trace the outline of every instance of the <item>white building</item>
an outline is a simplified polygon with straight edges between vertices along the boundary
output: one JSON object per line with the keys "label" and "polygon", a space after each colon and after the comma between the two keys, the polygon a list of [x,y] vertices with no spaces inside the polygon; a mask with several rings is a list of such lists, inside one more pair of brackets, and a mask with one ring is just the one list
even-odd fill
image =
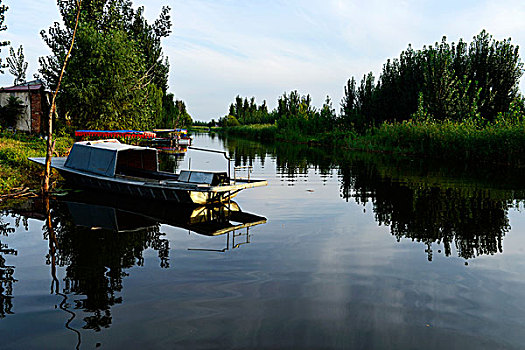
{"label": "white building", "polygon": [[32,133],[41,133],[44,131],[45,119],[49,110],[49,98],[50,92],[45,91],[41,81],[37,80],[18,85],[0,88],[0,105],[4,106],[8,103],[8,99],[12,96],[16,97],[21,100],[25,107],[15,126],[16,130],[26,131]]}

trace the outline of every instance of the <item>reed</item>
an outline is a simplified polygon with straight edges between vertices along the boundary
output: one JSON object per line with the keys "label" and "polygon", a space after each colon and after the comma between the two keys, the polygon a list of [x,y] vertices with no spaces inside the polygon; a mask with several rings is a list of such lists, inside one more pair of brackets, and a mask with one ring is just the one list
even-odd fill
{"label": "reed", "polygon": [[247,125],[230,127],[226,127],[220,128],[220,132],[227,135],[240,136],[245,137],[251,139],[263,141],[275,141],[278,137],[278,129],[275,125],[267,124],[255,124],[251,125]]}
{"label": "reed", "polygon": [[398,153],[406,153],[458,161],[477,161],[512,164],[520,166],[525,164],[525,123],[523,118],[510,119],[501,117],[490,123],[481,123],[470,120],[462,121],[410,120],[397,123],[384,123],[377,128],[371,129],[361,136],[350,138],[347,144],[352,148],[367,150],[386,151]]}

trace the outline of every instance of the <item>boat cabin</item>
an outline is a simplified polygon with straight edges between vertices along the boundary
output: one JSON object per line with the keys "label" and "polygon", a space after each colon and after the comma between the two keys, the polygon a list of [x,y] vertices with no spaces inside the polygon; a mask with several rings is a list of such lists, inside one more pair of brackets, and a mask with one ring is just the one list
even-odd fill
{"label": "boat cabin", "polygon": [[122,144],[117,140],[99,140],[97,141],[88,141],[78,142],[74,144],[64,165],[68,168],[91,173],[108,177],[125,176],[141,177],[145,180],[149,179],[154,180],[174,180],[181,182],[192,184],[206,184],[212,186],[224,185],[230,181],[226,172],[209,172],[203,171],[181,170],[179,175],[158,171],[158,155],[156,149],[144,147]]}
{"label": "boat cabin", "polygon": [[81,171],[84,171],[109,177],[113,177],[117,174],[149,172],[158,172],[158,164],[157,151],[154,149],[122,144],[116,140],[101,140],[97,141],[90,141],[76,142],[73,146],[65,163],[65,167]]}

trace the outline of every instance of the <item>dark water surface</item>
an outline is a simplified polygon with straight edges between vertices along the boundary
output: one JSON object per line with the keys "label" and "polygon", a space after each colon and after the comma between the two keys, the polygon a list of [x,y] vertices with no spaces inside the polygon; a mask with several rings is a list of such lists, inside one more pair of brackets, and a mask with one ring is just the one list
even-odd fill
{"label": "dark water surface", "polygon": [[[229,150],[237,165],[254,165],[253,177],[267,178],[270,186],[242,191],[232,205],[242,210],[243,219],[233,220],[232,207],[212,210],[140,202],[81,192],[50,200],[52,227],[50,231],[43,201],[22,202],[0,211],[0,349],[185,348],[300,348],[405,349],[523,349],[525,342],[525,227],[523,170],[438,164],[419,160],[394,160],[391,156],[354,154],[329,155],[328,151],[284,144],[265,147],[254,142],[197,135],[195,146]],[[164,169],[186,168],[223,171],[227,164],[222,156],[189,150],[184,157],[165,156],[161,164]]]}

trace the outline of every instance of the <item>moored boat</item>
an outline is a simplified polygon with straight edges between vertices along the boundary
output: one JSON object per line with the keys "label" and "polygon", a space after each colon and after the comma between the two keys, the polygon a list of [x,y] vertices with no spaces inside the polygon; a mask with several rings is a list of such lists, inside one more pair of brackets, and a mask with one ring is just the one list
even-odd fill
{"label": "moored boat", "polygon": [[154,148],[164,147],[168,146],[173,147],[177,146],[182,147],[189,147],[192,143],[192,138],[188,134],[187,129],[154,129],[155,137],[144,141],[147,146],[156,147]]}
{"label": "moored boat", "polygon": [[[230,178],[229,172],[219,172],[188,170],[182,170],[177,174],[158,170],[158,157],[157,150],[152,148],[122,144],[116,140],[76,141],[67,157],[52,157],[51,166],[57,170],[64,178],[75,186],[116,193],[134,197],[174,202],[204,204],[225,202],[236,196],[243,189],[268,185],[266,180],[251,179],[248,172],[248,178]],[[39,164],[45,164],[45,157],[28,159]]]}

